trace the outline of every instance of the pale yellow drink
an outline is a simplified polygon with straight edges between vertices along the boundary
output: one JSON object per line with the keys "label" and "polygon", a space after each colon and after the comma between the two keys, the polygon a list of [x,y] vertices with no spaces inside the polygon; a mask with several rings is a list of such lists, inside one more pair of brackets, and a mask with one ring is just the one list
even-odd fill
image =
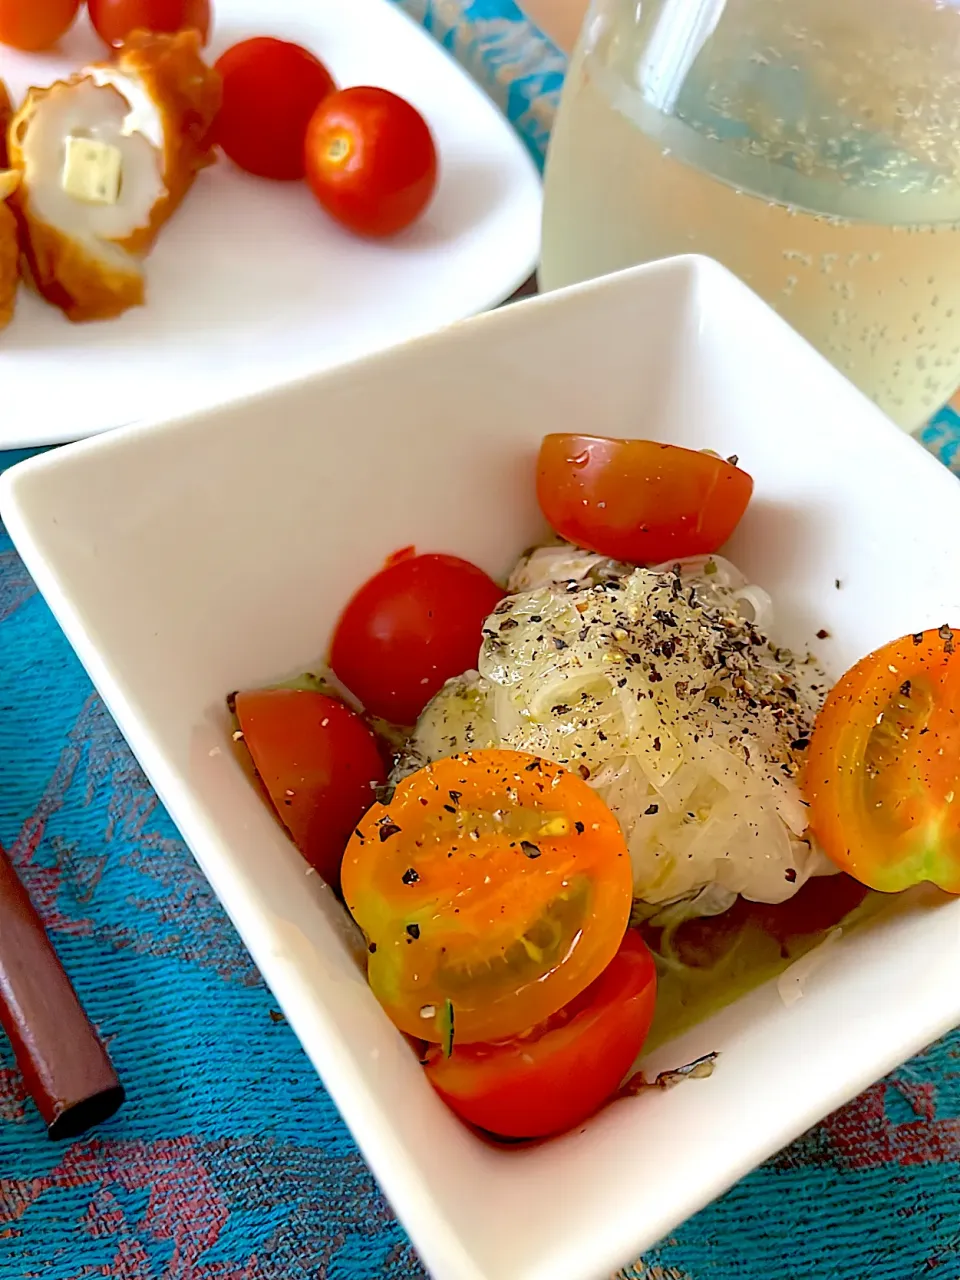
{"label": "pale yellow drink", "polygon": [[[714,128],[658,110],[624,73],[623,40],[576,54],[553,135],[547,173],[541,284],[549,289],[645,261],[685,252],[704,253],[724,263],[764,298],[904,428],[915,429],[960,386],[960,189],[955,162],[956,137],[939,134],[928,147],[917,144],[919,129],[901,130],[873,164],[863,160],[873,136],[859,124],[833,147],[820,136],[800,146],[795,122],[789,123],[741,95],[735,115],[748,118],[748,136],[725,137]],[[715,65],[707,89],[717,93]],[[960,13],[948,15],[960,32]],[[885,140],[895,134],[884,120]]]}

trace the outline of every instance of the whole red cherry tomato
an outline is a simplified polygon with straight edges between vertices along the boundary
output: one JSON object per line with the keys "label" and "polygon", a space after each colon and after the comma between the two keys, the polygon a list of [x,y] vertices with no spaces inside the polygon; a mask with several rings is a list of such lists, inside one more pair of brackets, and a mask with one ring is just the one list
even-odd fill
{"label": "whole red cherry tomato", "polygon": [[88,8],[92,25],[107,45],[116,46],[121,45],[134,30],[140,29],[155,33],[174,33],[193,28],[200,33],[202,44],[208,40],[211,22],[211,0],[88,0]]}
{"label": "whole red cherry tomato", "polygon": [[437,153],[430,130],[420,113],[406,100],[382,88],[355,87],[331,95],[322,102],[311,119],[306,135],[305,160],[307,181],[321,206],[337,221],[358,234],[373,237],[390,237],[411,224],[424,211],[434,192],[437,180]]}
{"label": "whole red cherry tomato", "polygon": [[305,177],[304,149],[307,127],[317,106],[337,88],[325,65],[308,50],[296,44],[269,37],[257,37],[237,43],[220,56],[215,65],[223,79],[223,101],[215,128],[215,139],[233,162],[252,175],[279,180],[295,180]]}
{"label": "whole red cherry tomato", "polygon": [[39,51],[51,47],[72,25],[80,5],[80,0],[0,0],[0,42],[25,51]]}
{"label": "whole red cherry tomato", "polygon": [[400,725],[413,725],[425,705],[447,680],[477,665],[484,621],[505,594],[500,587],[477,566],[454,556],[429,554],[412,556],[389,564],[360,588],[344,609],[333,637],[329,664],[341,682],[362,702],[368,712]]}

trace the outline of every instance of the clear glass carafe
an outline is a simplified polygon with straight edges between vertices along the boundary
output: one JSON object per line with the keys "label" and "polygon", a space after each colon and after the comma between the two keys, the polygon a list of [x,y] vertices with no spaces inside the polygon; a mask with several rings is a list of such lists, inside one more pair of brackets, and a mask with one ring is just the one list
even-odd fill
{"label": "clear glass carafe", "polygon": [[763,297],[902,427],[915,429],[960,386],[960,7],[931,0],[592,0],[567,78],[547,164],[541,285],[549,289],[671,254],[697,252],[723,262]]}

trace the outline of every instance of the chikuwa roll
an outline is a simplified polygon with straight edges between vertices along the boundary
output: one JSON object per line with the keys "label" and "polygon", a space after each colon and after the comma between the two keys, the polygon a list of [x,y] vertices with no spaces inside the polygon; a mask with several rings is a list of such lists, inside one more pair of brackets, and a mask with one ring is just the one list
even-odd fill
{"label": "chikuwa roll", "polygon": [[75,321],[109,318],[145,301],[144,260],[162,227],[187,195],[198,172],[213,160],[211,129],[220,101],[220,76],[201,59],[197,33],[190,31],[171,36],[136,32],[110,61],[89,66],[68,80],[31,90],[8,126],[9,162],[21,179],[10,200],[19,222],[25,279],[45,298]]}

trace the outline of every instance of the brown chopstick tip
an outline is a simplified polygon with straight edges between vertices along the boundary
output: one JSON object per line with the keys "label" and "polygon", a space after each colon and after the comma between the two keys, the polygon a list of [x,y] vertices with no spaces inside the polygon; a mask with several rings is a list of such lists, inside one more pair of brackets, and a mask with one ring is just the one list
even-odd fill
{"label": "brown chopstick tip", "polygon": [[47,1125],[48,1138],[55,1141],[73,1139],[111,1118],[125,1101],[125,1091],[119,1080],[115,1085],[106,1087],[101,1091],[71,1104],[64,1105]]}
{"label": "brown chopstick tip", "polygon": [[114,1115],[126,1096],[100,1037],[84,1011],[63,966],[26,891],[4,851],[0,847],[0,1025],[7,1034],[26,1088],[39,1110],[51,1139],[73,1138]]}

